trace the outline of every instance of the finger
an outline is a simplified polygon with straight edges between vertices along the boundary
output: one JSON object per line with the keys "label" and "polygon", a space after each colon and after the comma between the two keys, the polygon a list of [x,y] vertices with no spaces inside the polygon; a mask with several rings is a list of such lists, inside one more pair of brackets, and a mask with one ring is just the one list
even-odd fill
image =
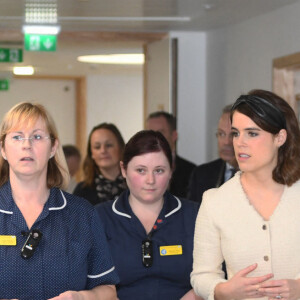
{"label": "finger", "polygon": [[284,284],[285,283],[281,280],[272,280],[261,284],[261,287],[264,288],[279,287],[283,286]]}
{"label": "finger", "polygon": [[257,285],[257,289],[258,288],[262,287],[263,283],[267,281],[272,278],[273,278],[274,275],[272,274],[268,274],[258,277],[253,277],[251,278],[250,276],[249,280],[250,284],[255,285]]}
{"label": "finger", "polygon": [[257,263],[254,264],[249,266],[243,269],[238,272],[237,271],[237,275],[241,275],[240,276],[244,277],[257,268]]}

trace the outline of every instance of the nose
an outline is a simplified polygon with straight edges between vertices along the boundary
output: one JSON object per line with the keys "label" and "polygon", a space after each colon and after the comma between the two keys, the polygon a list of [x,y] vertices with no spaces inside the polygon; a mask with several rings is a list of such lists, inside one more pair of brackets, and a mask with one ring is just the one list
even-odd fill
{"label": "nose", "polygon": [[22,146],[28,148],[29,146],[29,149],[32,145],[33,141],[32,137],[27,137],[29,138],[23,138],[22,142]]}
{"label": "nose", "polygon": [[245,136],[245,135],[241,133],[240,135],[234,138],[234,144],[238,147],[244,146],[246,141]]}
{"label": "nose", "polygon": [[225,135],[227,136],[224,137],[224,140],[225,144],[232,144],[232,135],[233,134],[229,133]]}
{"label": "nose", "polygon": [[150,171],[147,175],[147,183],[150,184],[154,184],[155,182],[155,177],[153,173],[151,172]]}

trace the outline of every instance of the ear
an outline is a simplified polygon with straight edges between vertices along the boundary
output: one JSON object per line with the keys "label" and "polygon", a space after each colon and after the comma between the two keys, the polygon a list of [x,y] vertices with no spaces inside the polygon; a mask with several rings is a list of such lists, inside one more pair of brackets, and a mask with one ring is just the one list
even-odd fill
{"label": "ear", "polygon": [[50,157],[48,158],[50,159],[54,156],[57,150],[58,144],[58,140],[56,139],[54,144],[51,149]]}
{"label": "ear", "polygon": [[2,142],[1,145],[1,154],[3,158],[3,159],[7,160],[5,153],[5,151],[2,145]]}
{"label": "ear", "polygon": [[178,133],[175,129],[172,133],[172,139],[173,143],[177,143],[176,142],[178,138]]}
{"label": "ear", "polygon": [[120,161],[120,165],[121,171],[123,177],[126,178],[126,171],[124,167],[123,161]]}
{"label": "ear", "polygon": [[278,145],[278,147],[282,146],[286,141],[287,137],[287,131],[285,129],[281,129],[277,135],[276,137]]}

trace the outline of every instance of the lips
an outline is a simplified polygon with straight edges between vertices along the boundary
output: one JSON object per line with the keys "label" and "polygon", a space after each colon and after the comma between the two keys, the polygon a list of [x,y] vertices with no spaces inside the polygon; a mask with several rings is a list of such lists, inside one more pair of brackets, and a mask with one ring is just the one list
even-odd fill
{"label": "lips", "polygon": [[20,160],[22,161],[33,161],[33,159],[29,157],[25,157]]}
{"label": "lips", "polygon": [[250,155],[243,153],[239,153],[238,156],[239,158],[243,159],[250,158]]}

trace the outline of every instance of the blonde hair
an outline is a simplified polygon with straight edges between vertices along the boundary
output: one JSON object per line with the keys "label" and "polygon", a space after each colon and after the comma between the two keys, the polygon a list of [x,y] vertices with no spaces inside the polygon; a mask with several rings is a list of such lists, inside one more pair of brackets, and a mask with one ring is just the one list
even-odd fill
{"label": "blonde hair", "polygon": [[[11,108],[5,115],[0,127],[0,137],[1,147],[5,148],[5,143],[6,135],[17,128],[27,129],[32,127],[40,117],[44,122],[51,138],[51,145],[53,146],[56,140],[58,143],[57,149],[54,157],[50,158],[48,162],[47,175],[47,187],[49,188],[56,187],[64,189],[68,186],[70,176],[68,170],[65,158],[54,121],[45,108],[45,107],[40,104],[35,104],[27,102],[22,102]],[[0,187],[9,180],[9,164],[2,156],[0,159]]]}

